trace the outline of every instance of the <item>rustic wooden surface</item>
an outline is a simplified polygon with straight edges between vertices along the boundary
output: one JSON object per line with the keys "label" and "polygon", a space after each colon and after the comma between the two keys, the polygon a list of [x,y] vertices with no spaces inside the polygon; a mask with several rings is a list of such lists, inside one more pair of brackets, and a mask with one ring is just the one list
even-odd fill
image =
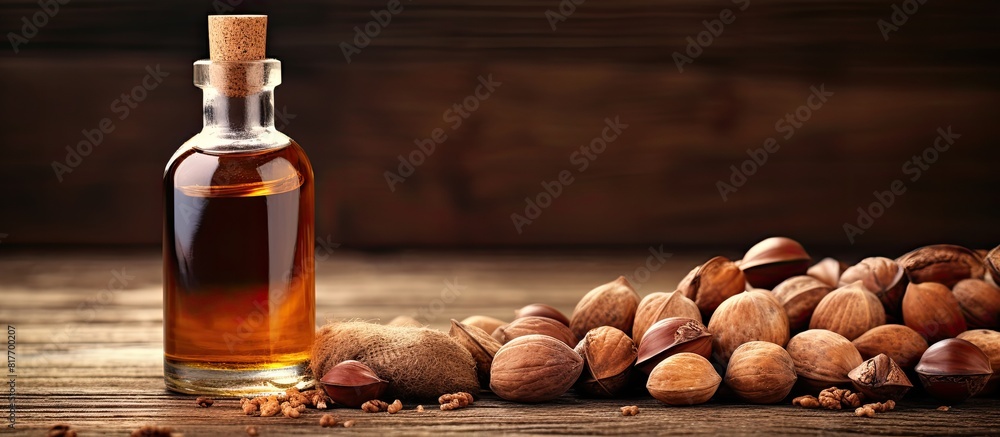
{"label": "rustic wooden surface", "polygon": [[[400,415],[364,414],[359,410],[337,409],[331,412],[342,419],[357,419],[355,429],[323,429],[317,426],[320,413],[311,410],[301,419],[245,417],[238,409],[236,400],[222,399],[209,409],[196,408],[192,396],[171,394],[163,388],[161,368],[162,339],[159,255],[149,252],[102,254],[19,254],[0,257],[0,324],[17,327],[17,428],[0,431],[32,436],[56,423],[68,423],[86,435],[122,435],[144,424],[168,425],[187,435],[244,435],[245,425],[256,425],[264,435],[404,434],[643,434],[664,433],[695,434],[857,434],[1000,434],[1000,399],[974,399],[945,412],[934,410],[939,404],[925,398],[902,401],[897,410],[871,419],[854,418],[851,412],[803,410],[789,405],[756,406],[720,401],[688,408],[668,408],[648,397],[619,400],[590,400],[567,394],[556,401],[539,405],[520,405],[487,395],[471,408],[446,413],[432,408],[417,414],[410,403]],[[444,328],[448,320],[478,313],[509,319],[514,308],[533,302],[548,302],[569,313],[578,298],[592,287],[644,265],[646,253],[640,251],[598,254],[551,255],[415,253],[376,255],[335,252],[318,265],[318,319],[360,318],[386,321],[399,313],[417,316],[436,328]],[[641,294],[672,289],[690,267],[708,256],[677,256],[639,285]],[[132,276],[125,290],[101,294],[115,270]],[[461,287],[459,297],[447,305],[437,303],[446,280]],[[635,404],[643,410],[638,417],[620,417],[619,406]]]}

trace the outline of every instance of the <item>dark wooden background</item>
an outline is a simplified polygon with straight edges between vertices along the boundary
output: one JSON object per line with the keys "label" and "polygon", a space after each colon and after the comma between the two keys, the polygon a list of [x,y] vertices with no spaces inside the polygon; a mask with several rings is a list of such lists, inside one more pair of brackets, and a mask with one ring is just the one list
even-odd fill
{"label": "dark wooden background", "polygon": [[[369,10],[385,8],[384,1],[242,1],[233,12],[270,14],[269,54],[283,61],[284,84],[277,89],[277,107],[295,115],[283,130],[306,147],[317,173],[317,235],[354,247],[473,247],[602,246],[658,244],[746,247],[765,236],[785,233],[813,246],[849,247],[842,226],[901,174],[901,164],[933,143],[936,127],[950,125],[963,136],[858,240],[854,248],[896,254],[920,244],[945,241],[990,248],[1000,241],[996,186],[1000,43],[996,1],[927,2],[884,42],[875,22],[890,17],[892,1],[756,0],[681,74],[670,57],[724,8],[737,8],[731,1],[653,0],[587,1],[552,32],[543,14],[558,1],[491,0],[483,1],[431,0],[403,1],[405,9],[348,65],[337,46],[370,19]],[[8,45],[0,47],[0,240],[5,244],[159,244],[161,223],[160,186],[163,167],[174,150],[200,128],[200,91],[191,84],[191,62],[207,56],[206,14],[215,13],[211,0],[163,2],[72,0],[16,54]],[[836,94],[726,203],[720,198],[715,184],[774,132],[775,121],[805,102],[810,85],[822,84]],[[617,115],[630,126],[537,220],[518,235],[509,218],[563,169],[574,170],[568,156],[600,132],[605,117]],[[110,102],[140,82],[147,64],[171,73],[61,184],[50,166],[103,117],[113,117]],[[382,174],[438,126],[447,129],[450,138],[392,193]],[[478,76],[491,74],[504,84],[458,129],[451,132],[441,113],[474,91]],[[1,0],[0,32],[18,32],[22,18],[39,11],[37,2]]]}

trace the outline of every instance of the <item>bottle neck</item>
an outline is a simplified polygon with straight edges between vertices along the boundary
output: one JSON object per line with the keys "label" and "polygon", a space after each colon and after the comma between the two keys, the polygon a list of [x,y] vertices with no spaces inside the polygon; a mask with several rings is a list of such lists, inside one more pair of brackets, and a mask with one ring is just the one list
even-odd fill
{"label": "bottle neck", "polygon": [[266,89],[259,92],[238,97],[228,96],[221,93],[215,88],[208,87],[203,90],[203,114],[204,130],[228,133],[241,133],[253,136],[257,132],[274,129],[274,98],[273,89]]}
{"label": "bottle neck", "polygon": [[291,143],[289,138],[274,128],[274,88],[281,83],[280,62],[271,58],[262,61],[229,62],[197,61],[194,65],[194,84],[203,90],[203,130],[193,139],[192,146],[221,153],[243,152],[281,147]]}

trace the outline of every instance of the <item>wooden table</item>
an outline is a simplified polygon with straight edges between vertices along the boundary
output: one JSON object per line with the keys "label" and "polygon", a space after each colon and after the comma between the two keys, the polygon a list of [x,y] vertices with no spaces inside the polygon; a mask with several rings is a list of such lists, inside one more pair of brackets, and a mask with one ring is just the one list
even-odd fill
{"label": "wooden table", "polygon": [[[590,400],[567,394],[553,403],[525,405],[502,401],[488,393],[471,408],[442,413],[431,405],[421,414],[409,403],[400,414],[368,414],[348,409],[331,410],[342,420],[356,419],[356,427],[328,429],[318,427],[319,412],[310,409],[301,419],[245,417],[234,399],[220,399],[209,409],[195,407],[194,397],[168,393],[162,384],[161,276],[159,254],[153,251],[120,253],[8,253],[0,257],[0,322],[16,329],[16,430],[3,427],[3,434],[38,435],[55,423],[68,423],[84,435],[123,435],[144,424],[168,425],[185,435],[245,435],[245,425],[256,425],[263,435],[360,434],[474,434],[524,433],[541,434],[761,433],[800,434],[1000,434],[1000,399],[974,399],[944,412],[935,410],[940,404],[927,398],[907,399],[896,410],[871,419],[854,417],[850,411],[805,410],[788,405],[756,406],[717,401],[689,408],[669,408],[648,397],[620,400]],[[424,319],[432,327],[445,329],[449,319],[481,314],[510,319],[513,309],[532,302],[547,302],[569,313],[585,291],[625,273],[642,278],[647,251],[640,250],[598,254],[411,253],[376,255],[336,252],[318,263],[317,320],[351,318],[387,320],[402,313]],[[676,256],[638,285],[640,294],[672,289],[690,267],[706,259],[707,255]],[[461,295],[449,304],[439,300],[446,281],[458,284]],[[107,284],[117,274],[129,282],[123,291],[106,291]],[[633,404],[642,408],[639,416],[622,418],[618,407]]]}

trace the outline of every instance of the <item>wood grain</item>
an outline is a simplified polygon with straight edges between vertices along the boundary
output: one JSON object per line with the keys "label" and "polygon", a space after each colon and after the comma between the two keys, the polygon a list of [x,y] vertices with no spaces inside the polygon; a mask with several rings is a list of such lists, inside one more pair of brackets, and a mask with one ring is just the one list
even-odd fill
{"label": "wood grain", "polygon": [[[10,254],[0,257],[0,324],[17,327],[17,427],[13,435],[34,435],[56,423],[68,423],[85,435],[123,434],[145,424],[167,425],[188,436],[242,436],[246,425],[258,426],[262,435],[479,434],[521,433],[530,434],[813,434],[972,435],[995,434],[1000,427],[1000,401],[995,398],[973,399],[946,412],[936,411],[937,403],[919,394],[902,402],[896,410],[873,419],[855,418],[850,411],[809,411],[788,405],[754,406],[724,399],[689,408],[667,408],[646,395],[613,400],[583,399],[571,393],[547,404],[528,405],[505,402],[488,393],[471,408],[442,412],[425,403],[426,412],[417,413],[413,402],[399,415],[371,414],[340,408],[329,411],[341,420],[356,419],[356,428],[327,430],[318,427],[319,412],[310,410],[300,419],[245,417],[234,399],[220,399],[209,409],[195,407],[194,397],[169,393],[163,388],[160,272],[159,255],[150,252],[91,254]],[[330,319],[351,318],[386,320],[401,313],[417,315],[439,296],[445,279],[465,286],[459,298],[439,312],[422,314],[431,327],[445,329],[448,319],[480,314],[509,319],[515,308],[531,302],[547,302],[570,314],[577,299],[593,287],[644,264],[646,253],[562,254],[409,253],[377,255],[337,252],[318,265],[317,312]],[[707,254],[676,255],[641,284],[640,294],[671,289],[692,266],[708,258]],[[130,284],[92,312],[79,310],[80,304],[100,295],[113,269],[131,274]],[[636,417],[621,417],[618,407],[637,404],[642,412]]]}

